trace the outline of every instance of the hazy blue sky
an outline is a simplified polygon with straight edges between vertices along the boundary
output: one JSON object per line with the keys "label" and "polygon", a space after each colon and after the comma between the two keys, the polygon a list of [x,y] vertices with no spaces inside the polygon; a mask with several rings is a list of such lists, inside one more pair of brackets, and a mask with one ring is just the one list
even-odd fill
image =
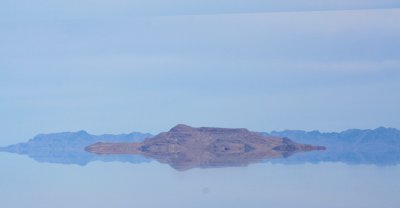
{"label": "hazy blue sky", "polygon": [[166,130],[178,123],[185,123],[196,126],[245,127],[253,130],[262,131],[292,129],[335,131],[351,128],[374,128],[380,126],[400,127],[400,8],[400,2],[391,0],[381,1],[358,0],[350,1],[272,1],[189,1],[134,1],[50,1],[6,0],[0,2],[0,122],[2,133],[0,145],[23,141],[39,133],[80,130],[84,129],[92,133],[120,133],[138,131],[155,133]]}
{"label": "hazy blue sky", "polygon": [[0,12],[1,16],[12,19],[41,18],[45,19],[52,18],[105,18],[116,17],[123,18],[135,16],[148,15],[211,14],[216,14],[238,12],[238,13],[259,12],[284,11],[304,11],[327,10],[375,9],[381,9],[400,8],[400,2],[397,0],[133,0],[41,0],[2,0],[0,4]]}

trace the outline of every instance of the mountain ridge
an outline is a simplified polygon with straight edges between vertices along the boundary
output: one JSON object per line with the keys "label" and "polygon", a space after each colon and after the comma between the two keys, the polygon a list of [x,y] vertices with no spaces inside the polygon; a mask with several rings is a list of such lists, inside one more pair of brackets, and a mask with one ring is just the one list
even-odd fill
{"label": "mountain ridge", "polygon": [[400,163],[400,130],[393,128],[380,127],[373,129],[351,129],[340,132],[331,132],[327,133],[316,131],[312,131],[290,130],[266,132],[265,135],[282,136],[288,137],[297,142],[308,142],[315,145],[323,145],[327,147],[327,151],[323,154],[313,153],[300,155],[296,155],[284,161],[277,161],[275,162],[290,163],[301,163],[308,162],[312,163],[325,162],[344,162],[348,164],[364,164],[387,165],[394,165]]}
{"label": "mountain ridge", "polygon": [[96,135],[92,135],[83,130],[73,132],[67,132],[44,134],[39,134],[25,142],[19,143],[5,147],[0,147],[0,152],[5,152],[14,153],[27,156],[39,162],[67,164],[74,164],[83,166],[93,161],[102,161],[106,162],[113,161],[131,162],[133,163],[150,161],[139,156],[135,157],[128,157],[124,155],[118,155],[111,157],[106,157],[90,154],[83,150],[86,146],[100,141],[107,142],[128,142],[141,141],[151,136],[151,134],[134,132],[127,134],[122,134],[114,135],[108,134]]}
{"label": "mountain ridge", "polygon": [[84,148],[89,152],[104,155],[122,154],[143,155],[150,158],[153,158],[162,163],[165,163],[178,170],[187,170],[193,168],[200,168],[223,167],[242,166],[261,161],[268,158],[276,158],[287,157],[296,153],[318,150],[325,150],[324,146],[315,146],[293,142],[290,139],[271,136],[265,136],[257,132],[252,132],[244,128],[238,129],[203,127],[196,128],[181,124],[174,127],[167,132],[163,132],[142,142],[120,143],[97,143]]}
{"label": "mountain ridge", "polygon": [[[372,129],[350,129],[338,132],[330,132],[291,130],[260,132],[262,134],[272,135],[283,137],[287,137],[296,142],[309,144],[326,146],[327,150],[323,152],[313,152],[294,155],[289,158],[273,160],[274,163],[297,164],[308,163],[331,162],[342,162],[348,164],[363,164],[386,165],[393,165],[400,164],[400,130],[388,127],[379,127]],[[0,152],[9,152],[27,156],[39,162],[70,164],[85,165],[92,161],[116,161],[136,163],[150,161],[145,158],[134,158],[123,155],[111,156],[94,155],[83,151],[86,146],[99,142],[140,142],[147,138],[154,136],[152,134],[136,132],[115,135],[113,134],[107,134],[93,135],[83,130],[74,132],[66,132],[46,134],[39,134],[27,141],[5,147],[0,147]]]}

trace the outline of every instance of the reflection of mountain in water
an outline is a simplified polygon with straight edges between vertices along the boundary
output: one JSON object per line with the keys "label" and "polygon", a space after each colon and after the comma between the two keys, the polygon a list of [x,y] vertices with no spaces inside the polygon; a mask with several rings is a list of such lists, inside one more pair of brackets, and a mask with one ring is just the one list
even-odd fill
{"label": "reflection of mountain in water", "polygon": [[282,160],[275,160],[270,162],[290,164],[299,164],[307,162],[313,163],[322,162],[341,162],[349,164],[364,164],[387,165],[394,165],[400,163],[400,131],[393,128],[385,128],[381,127],[373,130],[362,130],[354,129],[345,131],[338,133],[322,133],[318,131],[310,131],[312,132],[288,130],[277,132],[265,133],[265,135],[270,135],[290,138],[294,141],[302,143],[307,143],[315,145],[321,145],[327,147],[327,150],[323,152],[311,152],[303,154],[293,155],[295,156]]}
{"label": "reflection of mountain in water", "polygon": [[[327,147],[327,151],[315,151],[292,155],[288,158],[269,160],[275,163],[294,164],[325,162],[341,162],[349,164],[364,164],[389,165],[400,164],[400,131],[392,128],[379,128],[374,130],[349,130],[338,133],[323,133],[316,131],[309,132],[288,130],[279,132],[271,132],[267,135],[282,137],[287,137],[296,142],[301,143],[324,146]],[[150,160],[138,155],[98,155],[89,153],[83,150],[87,146],[99,142],[142,142],[146,138],[152,137],[150,134],[135,133],[118,135],[108,135],[94,136],[80,130],[80,132],[70,133],[43,134],[35,137],[27,142],[0,148],[0,151],[27,155],[37,161],[42,162],[85,165],[92,161],[117,161],[137,163]]]}
{"label": "reflection of mountain in water", "polygon": [[178,125],[168,132],[164,132],[142,142],[128,143],[97,143],[88,147],[87,151],[99,154],[124,154],[143,155],[147,157],[153,158],[162,163],[166,163],[178,170],[185,170],[197,167],[203,168],[218,167],[244,166],[253,163],[259,162],[266,159],[287,157],[295,153],[316,150],[323,150],[326,148],[296,143],[287,138],[264,136],[258,133],[252,132],[245,129],[209,128],[210,127],[195,128],[184,125]]}
{"label": "reflection of mountain in water", "polygon": [[25,143],[21,143],[1,148],[0,151],[20,154],[28,156],[39,162],[86,165],[88,163],[92,161],[102,161],[106,162],[117,161],[135,163],[150,161],[142,156],[122,155],[105,156],[90,154],[83,149],[87,146],[97,142],[135,142],[142,141],[146,138],[152,136],[149,134],[135,133],[116,135],[91,135],[84,131],[80,131],[72,133],[71,132],[50,134],[42,134],[37,136]]}

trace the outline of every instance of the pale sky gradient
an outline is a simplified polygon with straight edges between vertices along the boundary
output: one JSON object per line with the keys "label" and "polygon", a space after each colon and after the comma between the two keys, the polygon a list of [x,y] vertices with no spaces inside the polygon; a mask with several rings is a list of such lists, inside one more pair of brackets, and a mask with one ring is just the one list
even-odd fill
{"label": "pale sky gradient", "polygon": [[0,16],[13,19],[23,19],[28,18],[33,19],[64,18],[68,19],[75,18],[108,18],[115,17],[124,18],[136,16],[169,15],[175,15],[212,14],[235,13],[268,12],[297,11],[345,10],[370,9],[383,9],[400,8],[400,2],[397,0],[67,0],[2,0],[0,4]]}
{"label": "pale sky gradient", "polygon": [[374,128],[380,126],[400,128],[400,8],[400,1],[337,1],[330,3],[321,0],[307,1],[297,1],[296,6],[287,6],[289,1],[242,1],[212,3],[215,1],[193,1],[192,5],[179,0],[166,4],[161,1],[136,1],[135,5],[129,1],[87,1],[46,1],[36,2],[19,0],[0,2],[0,123],[3,133],[0,139],[0,146],[26,140],[39,133],[70,131],[84,129],[94,134],[109,133],[125,133],[133,131],[156,133],[167,130],[179,122],[195,126],[244,127],[257,131],[292,129],[338,131],[350,128]]}

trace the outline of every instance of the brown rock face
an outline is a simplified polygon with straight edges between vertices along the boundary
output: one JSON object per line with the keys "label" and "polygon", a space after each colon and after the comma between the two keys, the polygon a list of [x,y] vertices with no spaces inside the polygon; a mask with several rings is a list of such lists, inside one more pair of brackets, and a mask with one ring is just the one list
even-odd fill
{"label": "brown rock face", "polygon": [[323,150],[326,148],[296,143],[287,138],[271,137],[266,137],[260,134],[243,129],[209,128],[208,127],[196,128],[184,125],[178,125],[167,132],[161,133],[154,137],[146,140],[141,143],[97,143],[86,148],[87,151],[98,154],[140,154],[157,160],[162,163],[166,163],[178,170],[185,170],[197,167],[204,168],[215,167],[244,166],[249,164],[258,162],[262,160],[289,156],[297,152],[317,150]]}

